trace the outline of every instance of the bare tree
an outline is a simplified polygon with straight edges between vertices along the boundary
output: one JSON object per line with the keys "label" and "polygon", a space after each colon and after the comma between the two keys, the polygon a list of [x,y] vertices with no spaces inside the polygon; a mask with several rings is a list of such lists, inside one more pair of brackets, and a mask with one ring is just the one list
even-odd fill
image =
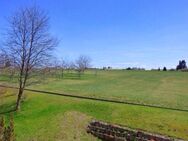
{"label": "bare tree", "polygon": [[2,73],[8,76],[9,76],[9,77],[11,81],[15,73],[14,65],[14,61],[10,59],[8,55],[7,56],[6,51],[1,48],[0,51],[0,73]]}
{"label": "bare tree", "polygon": [[0,68],[6,68],[4,67],[9,66],[10,62],[8,57],[5,51],[5,49],[4,51],[1,47],[0,52]]}
{"label": "bare tree", "polygon": [[3,50],[0,49],[0,74],[4,73],[3,72],[3,71],[5,64],[5,55],[3,51]]}
{"label": "bare tree", "polygon": [[68,61],[66,61],[66,60],[62,58],[61,61],[61,76],[63,79],[64,75],[64,71],[68,69],[69,67]]}
{"label": "bare tree", "polygon": [[91,66],[91,58],[87,56],[83,55],[79,56],[80,57],[76,60],[75,64],[76,62],[76,68],[79,74],[79,75]]}
{"label": "bare tree", "polygon": [[25,87],[30,74],[34,68],[36,68],[42,65],[43,61],[47,60],[50,56],[54,48],[55,47],[56,47],[58,43],[56,38],[52,37],[49,32],[49,19],[47,14],[39,8],[35,6],[31,6],[33,7],[29,7],[21,9],[20,9],[13,15],[9,18],[8,23],[9,25],[7,29],[5,46],[7,53],[15,62],[16,67],[19,69],[19,89],[16,106],[16,110],[20,110],[20,104],[24,90]]}
{"label": "bare tree", "polygon": [[4,55],[1,51],[0,49],[0,68],[3,68],[4,66]]}
{"label": "bare tree", "polygon": [[50,74],[54,77],[58,78],[59,76],[59,71],[61,66],[60,61],[58,58],[54,57],[50,59],[52,60],[49,61],[49,63],[48,67],[51,69],[51,73]]}

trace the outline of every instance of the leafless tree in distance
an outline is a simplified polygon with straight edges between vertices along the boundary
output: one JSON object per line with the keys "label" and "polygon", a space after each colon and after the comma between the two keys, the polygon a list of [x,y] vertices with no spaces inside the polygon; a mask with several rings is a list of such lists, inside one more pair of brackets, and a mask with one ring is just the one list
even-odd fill
{"label": "leafless tree in distance", "polygon": [[0,68],[3,68],[7,66],[8,64],[6,63],[9,63],[9,59],[6,53],[6,51],[2,48],[0,48]]}
{"label": "leafless tree in distance", "polygon": [[76,63],[76,68],[79,74],[80,77],[80,74],[84,72],[84,71],[90,67],[91,67],[91,58],[85,55],[80,55],[78,59],[76,60],[75,65]]}
{"label": "leafless tree in distance", "polygon": [[13,14],[8,20],[8,26],[6,32],[5,46],[7,54],[14,60],[16,66],[19,70],[19,90],[17,98],[16,106],[16,110],[20,110],[20,104],[27,81],[29,76],[32,71],[32,69],[40,67],[45,60],[51,56],[54,49],[58,44],[58,43],[57,39],[52,36],[49,32],[49,18],[47,14],[37,6],[30,6],[32,7],[27,7],[20,9]]}
{"label": "leafless tree in distance", "polygon": [[4,66],[4,62],[5,58],[4,60],[5,56],[2,50],[0,50],[0,68],[3,68]]}
{"label": "leafless tree in distance", "polygon": [[66,60],[62,58],[61,61],[61,77],[64,78],[64,72],[67,68],[68,70],[69,65],[67,60],[66,62]]}
{"label": "leafless tree in distance", "polygon": [[7,55],[5,50],[2,49],[4,48],[0,48],[0,73],[4,73],[6,76],[8,73],[10,80],[13,78],[15,72],[14,65],[14,61],[10,59],[8,55]]}

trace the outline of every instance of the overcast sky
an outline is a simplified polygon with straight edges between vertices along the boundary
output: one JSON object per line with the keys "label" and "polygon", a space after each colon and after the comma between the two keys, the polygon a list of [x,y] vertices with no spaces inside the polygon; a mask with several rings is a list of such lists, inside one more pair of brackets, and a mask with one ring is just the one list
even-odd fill
{"label": "overcast sky", "polygon": [[22,7],[34,4],[49,12],[51,30],[52,34],[58,36],[61,41],[57,49],[56,54],[59,58],[63,57],[67,59],[73,60],[81,54],[89,55],[92,59],[92,63],[94,67],[110,66],[118,68],[135,67],[156,68],[166,66],[169,68],[175,67],[180,59],[184,59],[188,61],[188,0],[34,0],[0,0],[0,32],[2,33],[5,26],[6,26],[6,22],[5,18],[11,15],[16,10]]}

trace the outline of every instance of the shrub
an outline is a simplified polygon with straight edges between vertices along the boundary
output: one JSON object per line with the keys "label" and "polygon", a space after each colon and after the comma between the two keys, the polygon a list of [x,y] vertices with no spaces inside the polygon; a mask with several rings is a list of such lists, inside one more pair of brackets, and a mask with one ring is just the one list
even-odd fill
{"label": "shrub", "polygon": [[4,117],[1,117],[0,120],[0,141],[3,141],[4,140],[4,136],[5,122]]}
{"label": "shrub", "polygon": [[11,114],[10,117],[9,127],[8,125],[6,128],[5,123],[4,117],[1,117],[0,122],[0,141],[15,141],[14,129],[14,125],[13,114]]}

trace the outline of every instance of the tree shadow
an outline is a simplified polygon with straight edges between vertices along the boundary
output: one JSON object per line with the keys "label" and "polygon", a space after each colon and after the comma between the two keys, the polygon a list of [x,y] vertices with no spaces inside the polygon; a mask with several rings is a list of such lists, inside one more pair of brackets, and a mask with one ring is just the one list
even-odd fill
{"label": "tree shadow", "polygon": [[9,110],[1,112],[0,111],[0,115],[3,115],[11,113],[16,111],[15,107],[14,109]]}
{"label": "tree shadow", "polygon": [[15,112],[16,111],[15,104],[16,106],[15,102],[11,102],[13,103],[8,103],[0,105],[0,115],[9,114],[7,113]]}
{"label": "tree shadow", "polygon": [[40,84],[42,84],[42,81],[38,80],[36,81],[34,81],[28,82],[27,86],[35,85]]}

